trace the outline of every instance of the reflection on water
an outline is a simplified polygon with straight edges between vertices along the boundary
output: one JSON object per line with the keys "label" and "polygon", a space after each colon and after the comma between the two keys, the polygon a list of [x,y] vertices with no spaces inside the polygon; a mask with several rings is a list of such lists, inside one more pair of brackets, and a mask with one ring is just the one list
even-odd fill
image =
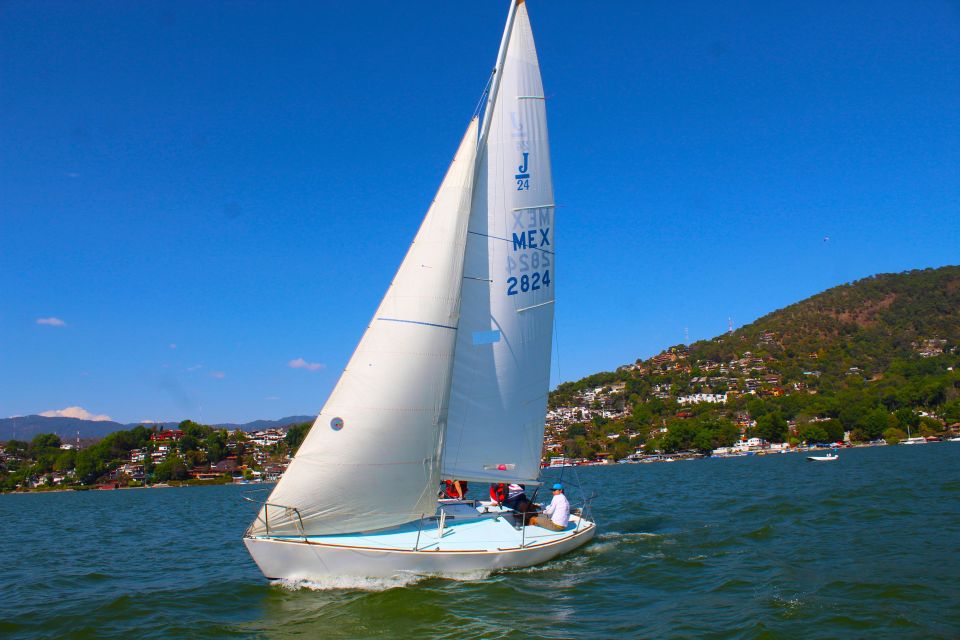
{"label": "reflection on water", "polygon": [[224,487],[0,496],[0,513],[6,535],[0,581],[0,637],[390,638],[415,636],[437,638],[757,637],[960,637],[960,560],[960,445],[948,443],[921,447],[892,447],[843,451],[837,464],[809,465],[798,455],[706,460],[670,465],[623,465],[579,470],[584,484],[600,493],[593,506],[601,529],[594,541],[582,550],[537,567],[449,579],[411,575],[392,579],[337,579],[298,583],[266,582],[247,555],[239,538],[252,515],[239,499],[239,487]]}

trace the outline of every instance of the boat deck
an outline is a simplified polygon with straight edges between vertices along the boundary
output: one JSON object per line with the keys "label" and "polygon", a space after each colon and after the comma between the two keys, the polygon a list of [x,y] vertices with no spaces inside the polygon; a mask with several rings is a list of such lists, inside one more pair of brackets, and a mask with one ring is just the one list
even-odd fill
{"label": "boat deck", "polygon": [[485,552],[542,546],[562,541],[589,530],[594,524],[586,520],[581,521],[578,515],[571,514],[570,522],[564,531],[553,531],[532,525],[516,528],[512,511],[490,506],[475,507],[468,503],[443,504],[441,509],[447,513],[442,533],[439,527],[439,520],[435,517],[417,521],[386,530],[362,533],[315,536],[261,536],[278,540],[300,541],[331,546],[380,550],[397,550],[451,552]]}

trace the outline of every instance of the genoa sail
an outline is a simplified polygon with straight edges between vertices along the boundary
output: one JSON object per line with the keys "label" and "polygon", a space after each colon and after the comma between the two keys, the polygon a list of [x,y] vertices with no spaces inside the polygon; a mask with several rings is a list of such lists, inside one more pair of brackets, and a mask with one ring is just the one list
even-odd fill
{"label": "genoa sail", "polygon": [[443,477],[492,482],[529,482],[538,479],[550,373],[555,277],[555,240],[554,205],[544,95],[535,45],[525,5],[521,0],[511,10],[486,108],[477,159],[478,169],[468,230],[461,305],[449,414],[443,446]]}
{"label": "genoa sail", "polygon": [[466,236],[475,172],[478,125],[476,117],[471,122],[435,198],[394,279],[342,375],[296,455],[249,531],[253,534],[306,535],[345,533],[383,529],[434,513],[440,474],[440,445],[448,411],[455,340],[457,333]]}

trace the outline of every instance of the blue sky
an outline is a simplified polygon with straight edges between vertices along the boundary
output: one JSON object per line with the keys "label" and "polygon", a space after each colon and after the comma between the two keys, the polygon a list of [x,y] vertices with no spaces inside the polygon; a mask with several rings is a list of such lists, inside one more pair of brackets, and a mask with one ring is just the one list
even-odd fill
{"label": "blue sky", "polygon": [[[493,65],[507,2],[42,2],[10,1],[0,11],[0,417],[74,408],[126,422],[152,420],[242,421],[318,411],[366,325],[432,198]],[[559,350],[554,382],[609,369],[684,341],[707,338],[822,290],[870,274],[960,263],[960,8],[952,2],[576,2],[528,0],[548,100],[558,224],[557,323]]]}

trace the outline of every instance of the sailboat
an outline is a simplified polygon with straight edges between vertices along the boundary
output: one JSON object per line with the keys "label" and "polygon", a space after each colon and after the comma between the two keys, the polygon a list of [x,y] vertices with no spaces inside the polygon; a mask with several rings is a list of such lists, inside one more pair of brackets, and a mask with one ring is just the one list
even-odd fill
{"label": "sailboat", "polygon": [[596,534],[587,499],[573,510],[567,528],[556,532],[526,522],[496,502],[438,499],[438,488],[443,478],[482,483],[523,483],[529,491],[540,484],[540,464],[550,371],[555,279],[555,217],[544,96],[536,50],[524,0],[512,0],[493,73],[435,197],[403,261],[350,360],[297,453],[243,536],[246,547],[266,578],[308,580],[342,576],[451,575],[539,564],[583,545]]}

